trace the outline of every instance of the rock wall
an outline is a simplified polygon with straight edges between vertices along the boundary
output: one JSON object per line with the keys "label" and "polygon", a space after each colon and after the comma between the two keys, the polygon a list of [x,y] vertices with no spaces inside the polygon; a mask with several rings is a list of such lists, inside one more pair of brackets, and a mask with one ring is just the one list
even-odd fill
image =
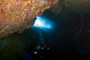
{"label": "rock wall", "polygon": [[[81,14],[86,13],[90,11],[90,0],[58,0],[58,3],[54,5],[53,4],[51,9],[50,9],[53,13],[57,14],[61,12],[63,10],[65,10],[75,12]],[[53,7],[54,7],[54,8],[53,9]]]}
{"label": "rock wall", "polygon": [[34,23],[33,20],[36,16],[42,15],[42,14],[44,11],[45,10],[49,8],[50,8],[51,4],[56,1],[54,0],[0,0],[0,38],[3,37],[7,36],[15,32],[20,33],[24,30],[29,28],[33,26]]}

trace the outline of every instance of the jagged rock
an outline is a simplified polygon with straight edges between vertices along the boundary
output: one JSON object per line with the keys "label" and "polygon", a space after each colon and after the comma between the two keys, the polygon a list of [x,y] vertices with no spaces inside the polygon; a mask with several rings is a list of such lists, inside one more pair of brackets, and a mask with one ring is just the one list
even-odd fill
{"label": "jagged rock", "polygon": [[3,37],[7,36],[14,33],[15,32],[20,33],[26,29],[27,29],[33,26],[34,23],[33,20],[36,16],[42,15],[43,12],[47,9],[51,7],[51,3],[52,5],[54,1],[54,4],[56,0],[0,0],[0,38]]}

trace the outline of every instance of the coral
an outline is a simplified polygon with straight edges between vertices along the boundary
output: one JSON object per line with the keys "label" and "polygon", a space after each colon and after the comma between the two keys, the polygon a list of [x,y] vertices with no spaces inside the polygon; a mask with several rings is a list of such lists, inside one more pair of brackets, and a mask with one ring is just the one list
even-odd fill
{"label": "coral", "polygon": [[0,38],[3,37],[7,36],[14,33],[15,32],[20,33],[26,29],[27,29],[33,26],[34,22],[33,19],[37,16],[43,15],[42,14],[46,9],[50,8],[51,4],[52,3],[56,0],[0,0]]}

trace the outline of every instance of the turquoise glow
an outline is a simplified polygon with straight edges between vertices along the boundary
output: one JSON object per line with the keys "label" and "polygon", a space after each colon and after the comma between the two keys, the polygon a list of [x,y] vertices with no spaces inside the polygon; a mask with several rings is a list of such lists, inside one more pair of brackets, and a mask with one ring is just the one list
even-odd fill
{"label": "turquoise glow", "polygon": [[50,20],[46,18],[40,16],[39,15],[35,21],[34,26],[37,27],[42,28],[46,28],[51,29],[52,28],[52,24]]}

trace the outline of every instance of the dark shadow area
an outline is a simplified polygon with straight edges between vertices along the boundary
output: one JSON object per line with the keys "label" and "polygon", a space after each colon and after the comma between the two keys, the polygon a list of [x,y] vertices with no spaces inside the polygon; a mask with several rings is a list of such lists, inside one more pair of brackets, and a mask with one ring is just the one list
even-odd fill
{"label": "dark shadow area", "polygon": [[[51,12],[47,10],[43,13],[42,17],[43,16],[49,19],[53,22],[54,22],[54,26],[52,30],[47,29],[48,31],[49,32],[42,31],[42,32],[44,36],[43,35],[44,42],[46,46],[46,47],[43,48],[45,49],[39,49],[38,53],[36,54],[34,54],[34,50],[37,45],[40,45],[42,48],[43,46],[40,39],[39,35],[40,35],[38,31],[38,28],[34,27],[33,27],[29,29],[28,29],[20,35],[21,39],[24,40],[25,40],[26,46],[25,50],[26,50],[28,55],[29,53],[32,57],[32,60],[46,60],[50,59],[48,60],[52,59],[61,60],[70,59],[74,60],[77,59],[84,60],[88,60],[90,59],[89,55],[90,57],[90,12],[89,12],[85,14],[80,14],[72,12],[67,13],[67,11],[62,11],[60,14],[56,15]],[[48,47],[51,49],[47,50],[47,48]]]}

